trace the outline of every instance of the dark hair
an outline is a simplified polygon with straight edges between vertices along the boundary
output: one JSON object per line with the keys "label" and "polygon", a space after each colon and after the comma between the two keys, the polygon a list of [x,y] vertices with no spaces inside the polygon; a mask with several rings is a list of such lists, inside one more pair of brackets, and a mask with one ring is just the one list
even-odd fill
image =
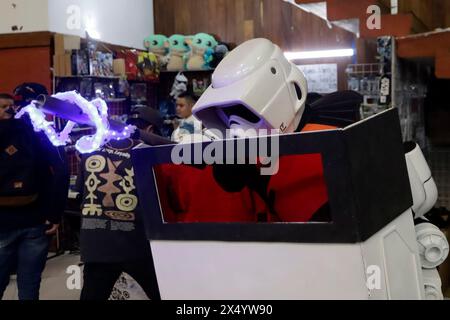
{"label": "dark hair", "polygon": [[1,99],[13,100],[14,102],[14,97],[12,95],[5,93],[0,93],[0,99]]}
{"label": "dark hair", "polygon": [[188,92],[186,92],[181,94],[177,97],[179,98],[183,98],[192,103],[193,104],[195,104],[197,101],[195,97]]}
{"label": "dark hair", "polygon": [[161,133],[160,128],[156,125],[143,119],[139,118],[130,118],[129,120],[128,118],[127,124],[135,126],[139,129],[141,130],[145,130],[148,128],[146,127],[152,126],[153,132],[153,133],[157,135],[161,135]]}
{"label": "dark hair", "polygon": [[41,84],[37,83],[24,83],[20,85],[14,90],[15,101],[16,99],[16,104],[17,104],[23,107],[27,105],[31,100],[35,100],[38,96],[43,95],[48,95],[48,92],[45,86]]}

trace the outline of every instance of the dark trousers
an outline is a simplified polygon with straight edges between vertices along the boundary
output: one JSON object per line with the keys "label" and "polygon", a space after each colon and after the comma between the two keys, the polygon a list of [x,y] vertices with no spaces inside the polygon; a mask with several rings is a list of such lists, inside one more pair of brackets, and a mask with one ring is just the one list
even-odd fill
{"label": "dark trousers", "polygon": [[17,268],[17,275],[18,295],[20,300],[38,300],[42,273],[45,267],[48,252],[49,242],[49,237],[45,235],[46,225],[5,232],[0,232],[0,300],[9,283],[11,273]]}
{"label": "dark trousers", "polygon": [[152,259],[121,263],[86,263],[84,266],[84,273],[83,278],[84,282],[80,300],[89,301],[103,301],[108,300],[117,281],[122,273],[124,272],[131,276],[142,288],[150,300],[160,300],[160,296],[154,267]]}

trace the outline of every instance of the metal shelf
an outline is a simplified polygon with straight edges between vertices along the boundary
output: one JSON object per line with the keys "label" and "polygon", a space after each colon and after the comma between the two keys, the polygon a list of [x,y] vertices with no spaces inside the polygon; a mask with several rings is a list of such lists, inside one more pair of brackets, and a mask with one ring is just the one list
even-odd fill
{"label": "metal shelf", "polygon": [[178,72],[186,73],[190,73],[207,72],[212,72],[216,69],[210,68],[212,69],[207,69],[189,70],[182,70],[172,71],[166,70],[162,70],[159,72],[165,74],[174,73],[180,73]]}
{"label": "metal shelf", "polygon": [[347,66],[346,73],[349,75],[365,76],[374,75],[381,75],[383,70],[384,64],[382,63],[371,63],[369,64],[351,64]]}
{"label": "metal shelf", "polygon": [[67,79],[74,78],[86,78],[103,79],[121,79],[121,77],[119,76],[101,76],[83,75],[73,75],[71,76],[57,76],[54,78],[58,79],[62,79],[69,78]]}

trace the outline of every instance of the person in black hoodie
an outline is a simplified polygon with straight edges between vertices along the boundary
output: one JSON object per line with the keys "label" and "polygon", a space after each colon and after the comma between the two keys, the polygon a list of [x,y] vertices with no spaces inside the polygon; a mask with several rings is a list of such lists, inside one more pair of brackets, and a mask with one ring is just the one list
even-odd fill
{"label": "person in black hoodie", "polygon": [[[63,150],[59,150],[51,145],[47,138],[34,132],[28,119],[18,120],[14,119],[15,107],[11,96],[3,94],[0,97],[0,299],[8,285],[11,273],[16,269],[17,273],[18,295],[20,300],[38,300],[42,273],[45,267],[48,251],[50,236],[57,231],[66,200],[69,183],[68,171]],[[19,87],[16,91],[20,96],[20,101],[23,105],[40,94],[46,94],[40,87],[29,84]]]}

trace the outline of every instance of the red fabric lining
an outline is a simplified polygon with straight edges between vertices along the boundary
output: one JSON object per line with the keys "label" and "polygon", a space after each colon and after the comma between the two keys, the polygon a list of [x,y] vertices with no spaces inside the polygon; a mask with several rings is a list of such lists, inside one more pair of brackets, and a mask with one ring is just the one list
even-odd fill
{"label": "red fabric lining", "polygon": [[[171,223],[182,222],[186,223],[193,222],[256,222],[261,214],[266,217],[269,222],[308,222],[318,210],[328,202],[326,183],[324,178],[322,156],[318,154],[308,154],[305,155],[284,156],[280,158],[280,170],[276,175],[272,176],[268,185],[268,196],[274,196],[273,208],[276,214],[269,213],[269,207],[255,191],[245,188],[240,192],[232,193],[225,192],[214,179],[211,166],[201,169],[190,166],[164,165],[158,166],[155,171],[161,206],[165,221]],[[331,129],[336,127],[310,124],[305,127],[304,131],[315,131]]]}

